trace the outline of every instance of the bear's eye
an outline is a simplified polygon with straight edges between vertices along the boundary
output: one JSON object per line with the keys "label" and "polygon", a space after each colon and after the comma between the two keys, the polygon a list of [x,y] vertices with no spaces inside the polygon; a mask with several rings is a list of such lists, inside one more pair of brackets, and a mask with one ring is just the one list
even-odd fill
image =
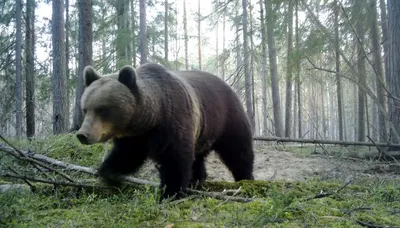
{"label": "bear's eye", "polygon": [[82,110],[85,115],[87,111],[86,109],[85,109]]}
{"label": "bear's eye", "polygon": [[110,113],[108,109],[104,107],[99,107],[101,108],[97,108],[96,111],[96,112],[100,117],[105,118],[109,117],[109,115]]}

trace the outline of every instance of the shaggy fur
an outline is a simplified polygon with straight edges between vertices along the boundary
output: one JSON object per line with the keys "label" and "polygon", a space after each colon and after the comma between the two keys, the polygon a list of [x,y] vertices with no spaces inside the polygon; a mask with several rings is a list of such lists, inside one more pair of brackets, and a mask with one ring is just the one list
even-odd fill
{"label": "shaggy fur", "polygon": [[144,64],[135,70],[131,67],[125,66],[116,74],[101,77],[90,67],[85,67],[85,81],[86,87],[80,103],[85,114],[85,118],[81,128],[76,135],[82,143],[89,144],[103,142],[113,138],[114,144],[112,150],[99,169],[98,173],[108,184],[119,185],[123,175],[134,174],[148,157],[158,163],[161,182],[160,188],[164,188],[162,199],[175,195],[182,196],[189,184],[201,186],[207,176],[204,162],[207,155],[214,150],[232,173],[235,180],[253,179],[253,160],[254,160],[251,125],[240,101],[232,89],[221,79],[209,73],[198,71],[185,71],[173,72],[158,64]]}

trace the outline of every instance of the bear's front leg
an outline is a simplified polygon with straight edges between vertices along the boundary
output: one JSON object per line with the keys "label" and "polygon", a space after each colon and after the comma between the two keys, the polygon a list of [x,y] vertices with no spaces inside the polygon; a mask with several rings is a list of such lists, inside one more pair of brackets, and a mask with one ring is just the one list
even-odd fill
{"label": "bear's front leg", "polygon": [[147,157],[148,151],[146,140],[140,138],[134,137],[126,137],[114,139],[114,144],[112,149],[108,156],[104,161],[98,170],[98,174],[106,184],[113,186],[120,187],[122,183],[123,176],[128,174],[132,174],[137,171],[144,162]]}
{"label": "bear's front leg", "polygon": [[189,149],[179,148],[181,149],[174,149],[166,150],[161,157],[160,161],[160,170],[159,168],[161,182],[160,187],[162,192],[160,202],[163,200],[174,196],[174,199],[178,199],[185,196],[188,184],[191,177],[193,160],[194,160],[193,155],[194,152]]}

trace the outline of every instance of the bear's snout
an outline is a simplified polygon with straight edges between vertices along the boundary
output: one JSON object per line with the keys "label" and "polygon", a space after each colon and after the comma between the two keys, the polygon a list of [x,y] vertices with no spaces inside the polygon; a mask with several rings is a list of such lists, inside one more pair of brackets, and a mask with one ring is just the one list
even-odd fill
{"label": "bear's snout", "polygon": [[82,133],[79,133],[78,131],[77,136],[78,140],[83,144],[87,145],[89,144],[88,140],[88,136],[86,134]]}

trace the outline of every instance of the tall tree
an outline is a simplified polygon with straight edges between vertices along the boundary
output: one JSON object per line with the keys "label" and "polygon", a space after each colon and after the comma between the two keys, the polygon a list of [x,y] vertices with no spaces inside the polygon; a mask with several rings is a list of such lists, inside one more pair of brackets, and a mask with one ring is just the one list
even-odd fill
{"label": "tall tree", "polygon": [[[374,58],[374,66],[376,74],[376,89],[377,93],[378,103],[385,111],[386,109],[385,94],[384,90],[385,84],[385,80],[384,76],[381,55],[381,49],[380,47],[377,17],[377,8],[376,4],[377,4],[376,0],[370,0],[370,12],[371,18],[370,16],[371,24],[370,33],[372,45],[372,49]],[[386,130],[387,132],[386,122],[384,117],[384,113],[380,111],[378,114],[378,122],[379,138],[382,142],[386,140]]]}
{"label": "tall tree", "polygon": [[[364,37],[364,33],[363,20],[359,19],[364,17],[364,9],[363,5],[362,0],[356,0],[354,7],[355,9],[355,15],[354,13],[356,24],[356,32],[355,36],[357,52],[357,59],[358,77],[358,81],[359,85],[364,86],[366,85],[366,77],[365,58],[363,49]],[[365,121],[366,114],[366,110],[365,106],[366,102],[366,95],[364,89],[359,87],[358,92],[358,113],[357,117],[358,121],[358,141],[364,141],[365,139],[366,125],[365,127],[366,119]]]}
{"label": "tall tree", "polygon": [[164,19],[164,53],[165,55],[164,60],[167,64],[168,62],[168,0],[165,0],[165,4]]}
{"label": "tall tree", "polygon": [[92,0],[78,0],[79,34],[78,32],[79,39],[78,47],[79,51],[79,59],[76,94],[74,114],[72,126],[72,130],[78,130],[83,120],[83,114],[81,110],[80,102],[84,89],[83,71],[85,66],[92,65],[92,17]]}
{"label": "tall tree", "polygon": [[185,57],[185,69],[187,70],[189,69],[188,52],[188,38],[187,23],[187,19],[186,4],[186,0],[183,0],[183,17],[184,35],[184,43],[185,49],[184,47]]}
{"label": "tall tree", "polygon": [[271,86],[272,92],[273,110],[274,114],[275,136],[279,137],[283,136],[282,117],[279,90],[277,63],[275,43],[274,34],[275,25],[274,20],[271,0],[265,0],[266,11],[267,15],[267,33],[268,47],[270,67]]}
{"label": "tall tree", "polygon": [[292,110],[292,65],[291,61],[292,57],[293,29],[293,0],[289,0],[288,13],[288,26],[287,53],[287,61],[286,92],[286,99],[285,120],[285,137],[290,137],[291,132],[292,114],[291,116]]}
{"label": "tall tree", "polygon": [[247,25],[248,21],[247,14],[247,0],[242,0],[242,15],[243,37],[243,51],[245,78],[245,99],[247,114],[251,121],[253,128],[255,126],[252,106],[251,87],[251,82],[249,64],[249,59],[248,34],[247,29],[248,31]]}
{"label": "tall tree", "polygon": [[131,14],[131,27],[132,49],[132,59],[133,57],[132,63],[135,68],[136,66],[136,56],[137,46],[136,41],[137,37],[135,33],[136,29],[136,22],[135,18],[136,16],[134,0],[130,0]]}
{"label": "tall tree", "polygon": [[[202,70],[202,55],[201,48],[202,50],[201,33],[201,9],[200,0],[198,0],[198,56],[199,66],[199,70]],[[218,53],[218,50],[217,51]]]}
{"label": "tall tree", "polygon": [[382,35],[382,41],[384,54],[385,76],[386,82],[390,81],[389,80],[389,68],[388,70],[389,62],[389,58],[388,60],[389,52],[389,47],[388,28],[388,21],[387,14],[386,9],[387,11],[386,5],[384,0],[380,0],[380,12]]}
{"label": "tall tree", "polygon": [[[389,107],[391,117],[391,121],[394,126],[394,130],[399,134],[400,130],[400,103],[398,100],[400,97],[400,33],[400,1],[394,0],[388,0],[387,4],[388,6],[388,27],[389,57],[388,55],[389,61],[388,69],[389,71],[389,79],[388,84],[391,95],[397,99],[390,98]],[[393,138],[392,141],[396,142],[400,141],[398,138]]]}
{"label": "tall tree", "polygon": [[21,138],[22,134],[22,114],[23,116],[22,109],[22,80],[21,71],[22,73],[21,65],[22,43],[21,19],[22,4],[21,0],[17,0],[16,3],[16,15],[15,13],[16,21],[16,41],[15,45],[16,61],[15,66],[16,64],[16,97],[15,95],[16,103],[16,136]]}
{"label": "tall tree", "polygon": [[35,133],[35,87],[34,56],[35,51],[34,32],[35,10],[35,0],[26,0],[26,35],[25,39],[26,57],[26,77],[25,75],[26,83],[26,133],[28,138],[33,136]]}
{"label": "tall tree", "polygon": [[298,138],[302,137],[302,112],[301,93],[300,74],[300,64],[301,60],[300,55],[299,28],[298,24],[299,20],[298,13],[298,0],[296,0],[296,12],[295,10],[296,16],[296,29],[295,27],[296,33],[296,57],[297,55],[296,62],[296,88],[297,96],[296,94],[297,101],[297,105],[298,109],[297,113],[298,121],[297,119],[298,125]]}
{"label": "tall tree", "polygon": [[52,37],[53,59],[53,133],[58,134],[66,132],[69,120],[67,114],[67,102],[66,79],[66,70],[65,47],[64,12],[64,5],[62,0],[52,0]]}
{"label": "tall tree", "polygon": [[335,54],[336,62],[335,60],[336,68],[336,84],[337,98],[338,118],[338,122],[339,140],[343,140],[343,111],[342,106],[343,108],[342,101],[342,90],[341,86],[340,69],[340,59],[339,28],[339,21],[338,23],[339,9],[338,0],[335,0],[335,6],[334,10],[335,14],[334,24],[335,30]]}
{"label": "tall tree", "polygon": [[129,33],[127,23],[128,8],[129,10],[128,3],[130,3],[126,0],[117,0],[115,5],[117,16],[117,25],[116,44],[115,42],[116,50],[116,66],[117,70],[119,69],[123,66],[129,64],[128,49],[129,44],[130,46],[129,37]]}
{"label": "tall tree", "polygon": [[265,22],[263,1],[259,1],[260,6],[260,10],[261,32],[261,39],[262,53],[261,58],[262,64],[261,62],[262,70],[261,68],[262,94],[262,109],[263,115],[262,122],[263,130],[262,134],[267,135],[268,122],[267,95],[267,47],[266,43],[267,41],[265,27]]}
{"label": "tall tree", "polygon": [[146,9],[147,1],[145,0],[139,0],[140,20],[140,42],[139,47],[141,55],[140,65],[141,64],[147,63],[148,48],[147,43],[146,15]]}

